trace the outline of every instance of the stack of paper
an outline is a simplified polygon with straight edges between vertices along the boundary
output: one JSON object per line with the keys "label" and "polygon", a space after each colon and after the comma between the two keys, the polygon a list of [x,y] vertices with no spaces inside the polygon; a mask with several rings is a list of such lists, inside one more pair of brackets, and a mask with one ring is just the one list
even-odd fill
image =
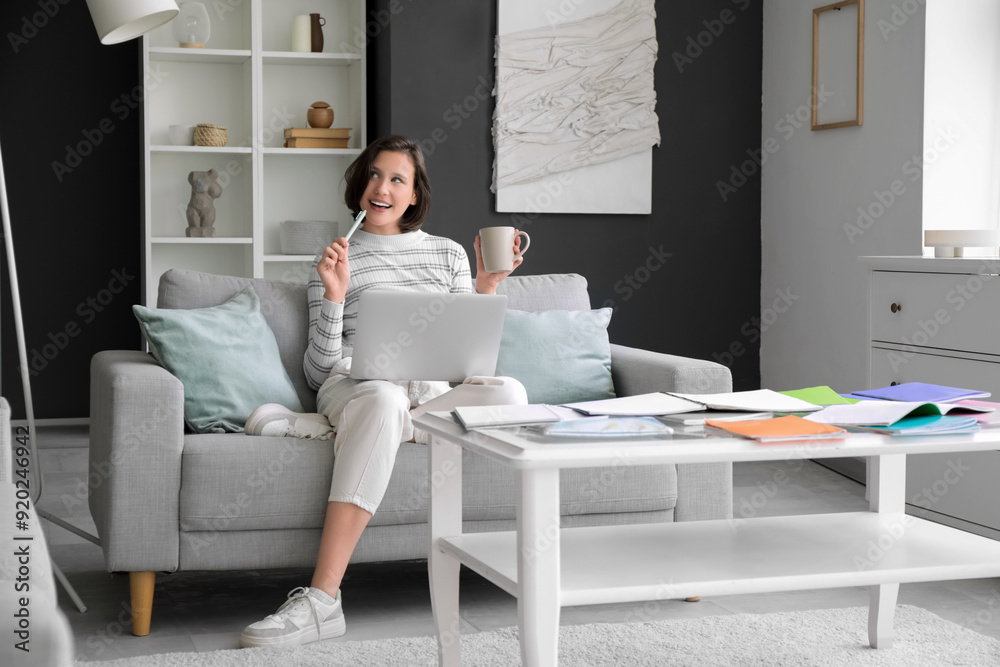
{"label": "stack of paper", "polygon": [[540,431],[546,435],[552,436],[575,437],[583,436],[588,437],[628,437],[642,435],[669,435],[673,433],[673,429],[652,417],[588,417],[586,418],[564,421],[539,427]]}
{"label": "stack of paper", "polygon": [[703,410],[704,406],[700,403],[661,392],[654,392],[645,394],[607,399],[563,404],[563,407],[570,408],[585,415],[630,416],[660,416],[670,414]]}
{"label": "stack of paper", "polygon": [[904,402],[873,400],[847,405],[831,405],[807,416],[806,419],[820,423],[848,426],[858,425],[873,426],[889,426],[909,417],[938,416],[954,413],[991,413],[992,408],[958,404],[923,402]]}
{"label": "stack of paper", "polygon": [[764,412],[725,411],[713,410],[704,410],[704,411],[680,413],[660,416],[660,420],[666,422],[683,426],[700,426],[705,424],[707,420],[720,421],[739,421],[769,419],[774,413]]}
{"label": "stack of paper", "polygon": [[991,412],[986,412],[970,415],[975,417],[980,426],[988,427],[1000,426],[1000,403],[976,400],[960,400],[953,405],[975,408],[982,408],[992,410]]}
{"label": "stack of paper", "polygon": [[898,421],[889,426],[857,426],[856,428],[897,436],[969,433],[978,431],[980,427],[974,417],[940,416],[929,415],[925,416],[908,417]]}
{"label": "stack of paper", "polygon": [[772,419],[731,422],[718,422],[710,420],[706,421],[706,425],[726,432],[765,443],[795,440],[805,440],[839,438],[843,437],[847,434],[847,430],[829,425],[807,420],[793,415],[788,415]]}
{"label": "stack of paper", "polygon": [[776,412],[786,413],[797,412],[810,412],[820,410],[821,406],[806,401],[796,397],[784,394],[767,389],[710,394],[671,393],[671,395],[699,403],[705,408],[732,411]]}
{"label": "stack of paper", "polygon": [[485,428],[556,422],[560,421],[560,415],[549,406],[542,404],[530,404],[528,405],[508,405],[464,406],[456,407],[453,412],[461,424],[467,429]]}

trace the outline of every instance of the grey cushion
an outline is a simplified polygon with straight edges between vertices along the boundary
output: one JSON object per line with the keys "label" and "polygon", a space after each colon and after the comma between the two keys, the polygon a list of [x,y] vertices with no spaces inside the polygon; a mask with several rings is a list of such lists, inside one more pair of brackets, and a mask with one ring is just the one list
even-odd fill
{"label": "grey cushion", "polygon": [[160,277],[157,305],[160,308],[188,309],[218,306],[252,283],[261,303],[261,310],[276,338],[282,362],[305,410],[309,412],[315,411],[315,392],[308,387],[303,369],[303,361],[308,342],[308,310],[307,289],[305,284],[215,275],[188,270],[170,269]]}
{"label": "grey cushion", "polygon": [[508,308],[533,312],[543,310],[587,310],[591,308],[586,279],[578,274],[547,274],[522,276],[512,275],[500,283],[497,293],[508,295]]}

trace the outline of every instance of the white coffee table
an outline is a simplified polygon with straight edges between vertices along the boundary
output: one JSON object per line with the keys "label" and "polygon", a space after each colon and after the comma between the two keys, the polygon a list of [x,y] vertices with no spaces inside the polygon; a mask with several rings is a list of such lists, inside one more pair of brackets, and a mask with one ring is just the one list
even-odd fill
{"label": "white coffee table", "polygon": [[[431,434],[429,469],[431,485],[429,575],[441,665],[460,665],[459,570],[462,563],[517,598],[522,661],[526,665],[557,665],[560,607],[565,606],[838,587],[871,586],[868,636],[873,649],[891,646],[893,615],[900,583],[1000,576],[1000,542],[906,515],[904,509],[906,454],[1000,450],[1000,428],[967,435],[893,438],[876,434],[852,434],[842,440],[761,445],[743,439],[717,438],[629,441],[548,440],[514,429],[469,433],[441,412],[418,417],[415,425]],[[580,467],[833,458],[871,456],[870,511],[813,515],[560,529],[559,469]],[[521,481],[516,531],[462,534],[462,448],[517,469]]]}

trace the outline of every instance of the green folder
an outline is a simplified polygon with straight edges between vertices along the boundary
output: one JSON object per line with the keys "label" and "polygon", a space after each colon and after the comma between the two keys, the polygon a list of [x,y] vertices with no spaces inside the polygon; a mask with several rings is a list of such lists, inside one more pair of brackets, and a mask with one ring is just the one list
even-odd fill
{"label": "green folder", "polygon": [[795,390],[781,391],[780,393],[800,399],[816,405],[824,406],[829,405],[850,404],[858,402],[859,399],[850,399],[842,397],[828,386],[817,386]]}

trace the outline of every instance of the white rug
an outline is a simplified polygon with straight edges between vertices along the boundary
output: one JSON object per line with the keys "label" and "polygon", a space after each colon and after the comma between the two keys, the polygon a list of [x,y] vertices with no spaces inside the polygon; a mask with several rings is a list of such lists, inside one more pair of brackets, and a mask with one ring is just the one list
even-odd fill
{"label": "white rug", "polygon": [[[820,666],[841,667],[849,665],[912,667],[954,665],[1000,665],[1000,641],[947,621],[921,608],[903,605],[896,609],[894,645],[891,649],[870,650],[867,640],[867,607],[767,614],[741,614],[641,623],[565,626],[560,629],[559,660],[562,667],[655,666]],[[436,642],[433,636],[369,641],[329,641],[288,650],[249,649],[165,654],[102,662],[77,662],[77,667],[265,667],[291,666],[300,667],[362,666],[366,667],[437,666]],[[516,627],[462,636],[463,666],[506,667],[520,663]]]}

